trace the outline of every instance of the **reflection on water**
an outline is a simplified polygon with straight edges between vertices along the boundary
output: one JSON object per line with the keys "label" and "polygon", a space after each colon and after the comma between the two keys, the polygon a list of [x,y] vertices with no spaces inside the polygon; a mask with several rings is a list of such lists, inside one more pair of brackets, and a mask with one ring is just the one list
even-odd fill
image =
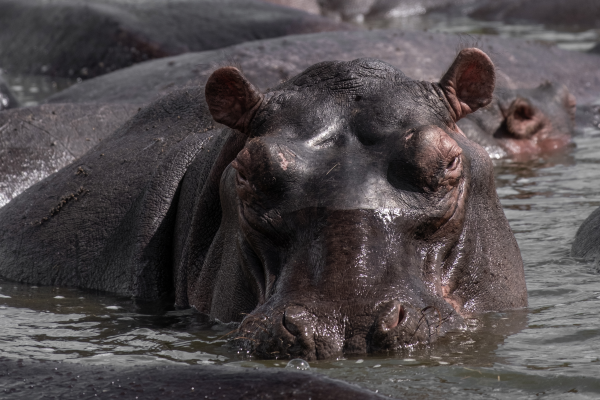
{"label": "reflection on water", "polygon": [[3,75],[10,86],[16,98],[22,106],[35,106],[41,101],[52,95],[69,87],[78,82],[75,79],[52,77],[41,75],[24,75],[12,73],[4,71]]}
{"label": "reflection on water", "polygon": [[[600,271],[597,265],[572,259],[569,255],[570,244],[579,225],[600,203],[600,130],[587,130],[587,135],[575,139],[577,146],[569,155],[524,163],[496,161],[498,192],[523,254],[529,297],[529,309],[487,314],[479,321],[473,321],[469,330],[452,334],[430,347],[409,349],[397,354],[384,354],[310,363],[310,371],[351,382],[394,397],[410,399],[561,399],[600,398]],[[128,299],[72,289],[39,287],[0,282],[0,353],[7,357],[99,364],[144,364],[155,363],[228,364],[256,368],[285,368],[289,360],[258,360],[246,357],[228,346],[225,337],[234,327],[210,322],[189,310],[177,311],[158,305],[135,304]]]}

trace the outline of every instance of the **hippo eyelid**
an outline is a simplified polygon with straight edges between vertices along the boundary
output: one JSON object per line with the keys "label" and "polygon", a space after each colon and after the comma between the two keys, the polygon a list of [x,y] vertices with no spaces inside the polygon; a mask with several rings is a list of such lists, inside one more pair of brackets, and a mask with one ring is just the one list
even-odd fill
{"label": "hippo eyelid", "polygon": [[337,122],[331,124],[324,129],[312,138],[307,142],[308,145],[314,147],[319,147],[332,141],[338,134],[338,129],[340,124],[338,120]]}

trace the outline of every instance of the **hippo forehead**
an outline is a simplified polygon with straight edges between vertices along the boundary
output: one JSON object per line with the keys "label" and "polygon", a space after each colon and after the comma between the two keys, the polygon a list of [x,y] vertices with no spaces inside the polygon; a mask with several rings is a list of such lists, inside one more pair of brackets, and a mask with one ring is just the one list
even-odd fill
{"label": "hippo forehead", "polygon": [[266,95],[265,103],[257,115],[253,124],[252,135],[261,135],[283,124],[300,127],[307,133],[321,125],[329,125],[333,122],[345,121],[354,128],[378,131],[382,134],[397,133],[399,129],[430,125],[449,127],[454,126],[444,95],[437,84],[413,80],[405,76],[403,72],[388,64],[378,60],[368,59],[359,59],[348,62],[322,62],[311,67],[299,75],[270,90]]}

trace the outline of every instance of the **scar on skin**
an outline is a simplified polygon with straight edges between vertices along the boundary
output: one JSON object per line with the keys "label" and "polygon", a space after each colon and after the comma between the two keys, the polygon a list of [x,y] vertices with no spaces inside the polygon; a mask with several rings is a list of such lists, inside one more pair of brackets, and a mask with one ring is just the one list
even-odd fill
{"label": "scar on skin", "polygon": [[37,224],[41,225],[60,212],[63,207],[67,204],[72,201],[76,201],[90,191],[80,186],[77,192],[68,195],[61,198],[59,204],[52,209],[50,211],[48,216],[42,218]]}
{"label": "scar on skin", "polygon": [[280,153],[282,152],[278,153],[278,156],[281,157],[281,161],[280,164],[282,168],[284,171],[287,170],[287,167],[289,163],[285,158],[283,154],[284,153]]}
{"label": "scar on skin", "polygon": [[461,308],[461,304],[455,300],[450,297],[450,293],[449,292],[450,290],[448,285],[443,285],[441,286],[442,290],[442,293],[444,300],[452,306],[459,315],[461,314],[460,312]]}

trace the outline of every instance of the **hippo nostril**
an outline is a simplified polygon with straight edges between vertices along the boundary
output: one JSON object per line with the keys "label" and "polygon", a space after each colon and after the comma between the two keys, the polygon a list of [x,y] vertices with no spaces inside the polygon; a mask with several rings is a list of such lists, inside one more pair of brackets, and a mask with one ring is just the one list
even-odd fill
{"label": "hippo nostril", "polygon": [[511,104],[506,120],[506,127],[511,135],[517,138],[530,138],[543,127],[543,118],[535,108],[527,101],[521,98],[519,98]]}
{"label": "hippo nostril", "polygon": [[245,182],[247,181],[247,177],[241,172],[238,171],[238,177],[240,181]]}
{"label": "hippo nostril", "polygon": [[402,304],[398,301],[391,301],[383,307],[381,315],[379,324],[381,329],[385,332],[391,330],[395,328],[402,322],[405,317],[406,312]]}
{"label": "hippo nostril", "polygon": [[308,313],[306,309],[296,306],[292,306],[286,308],[283,319],[283,325],[292,335],[297,336],[306,335],[308,330],[309,331],[313,324],[313,317]]}
{"label": "hippo nostril", "polygon": [[529,107],[522,105],[515,109],[514,114],[513,114],[515,119],[518,120],[528,120],[532,119],[533,115],[533,110]]}

